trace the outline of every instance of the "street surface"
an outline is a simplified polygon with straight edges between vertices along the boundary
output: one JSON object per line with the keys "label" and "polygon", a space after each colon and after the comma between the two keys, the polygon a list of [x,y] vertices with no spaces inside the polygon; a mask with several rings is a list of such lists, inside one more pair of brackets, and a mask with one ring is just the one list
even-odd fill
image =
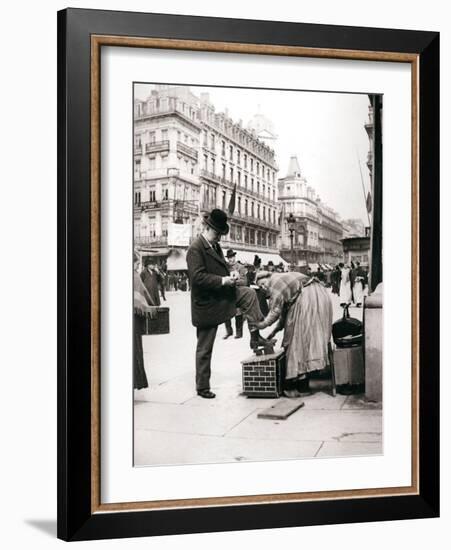
{"label": "street surface", "polygon": [[[331,397],[330,382],[327,378],[312,381],[313,394],[302,398],[305,405],[285,420],[271,420],[257,418],[258,413],[283,399],[249,398],[241,394],[241,361],[252,355],[249,346],[249,332],[245,323],[243,338],[223,340],[224,326],[219,327],[213,352],[211,388],[216,394],[216,399],[204,399],[197,396],[194,383],[196,334],[190,318],[190,292],[166,292],[167,301],[161,304],[170,307],[170,334],[143,336],[145,366],[150,388],[135,391],[134,416],[134,462],[136,466],[166,464],[218,463],[226,462],[310,458],[317,458],[382,454],[382,404],[367,403],[362,395]],[[331,294],[334,306],[334,321],[343,315],[336,295]],[[350,307],[350,316],[362,319],[363,308]]]}

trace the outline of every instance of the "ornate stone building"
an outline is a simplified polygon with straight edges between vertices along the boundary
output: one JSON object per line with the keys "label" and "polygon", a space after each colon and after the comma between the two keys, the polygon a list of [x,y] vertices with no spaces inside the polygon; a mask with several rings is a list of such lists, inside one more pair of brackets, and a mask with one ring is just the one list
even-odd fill
{"label": "ornate stone building", "polygon": [[230,234],[223,239],[224,248],[231,247],[242,251],[239,256],[243,261],[252,261],[254,252],[263,255],[263,261],[272,254],[277,260],[278,223],[276,177],[277,168],[273,149],[257,138],[255,131],[244,129],[241,122],[236,123],[225,113],[217,113],[207,93],[197,97],[188,87],[159,85],[153,87],[147,100],[135,100],[134,125],[134,222],[135,245],[143,255],[159,255],[163,258],[170,257],[174,224],[183,224],[185,229],[181,247],[186,249],[190,240],[199,231],[199,214],[216,207],[227,211],[233,191],[236,187],[235,209],[230,221]]}
{"label": "ornate stone building", "polygon": [[302,173],[296,156],[292,156],[288,168],[287,175],[279,180],[278,187],[281,212],[281,231],[280,246],[281,254],[287,262],[291,262],[291,246],[290,233],[287,222],[287,218],[291,213],[296,221],[295,229],[293,235],[293,243],[294,263],[298,266],[306,266],[310,264],[313,269],[318,263],[325,264],[335,264],[341,260],[342,254],[342,245],[340,241],[343,237],[343,229],[337,213],[331,208],[321,201]]}

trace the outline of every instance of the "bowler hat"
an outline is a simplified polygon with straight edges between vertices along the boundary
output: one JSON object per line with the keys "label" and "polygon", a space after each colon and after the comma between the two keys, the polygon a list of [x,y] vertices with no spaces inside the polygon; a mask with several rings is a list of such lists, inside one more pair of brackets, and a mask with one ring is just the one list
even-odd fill
{"label": "bowler hat", "polygon": [[234,250],[230,249],[228,251],[227,249],[226,257],[229,258],[236,256],[237,253]]}
{"label": "bowler hat", "polygon": [[224,235],[228,234],[229,230],[229,226],[227,223],[227,214],[223,211],[219,209],[213,209],[210,213],[204,216],[204,222],[220,234]]}

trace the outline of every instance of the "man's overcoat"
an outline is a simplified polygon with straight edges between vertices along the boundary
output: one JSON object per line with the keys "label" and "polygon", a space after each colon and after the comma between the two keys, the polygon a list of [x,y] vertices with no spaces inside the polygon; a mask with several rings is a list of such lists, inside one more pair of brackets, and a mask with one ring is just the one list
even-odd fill
{"label": "man's overcoat", "polygon": [[191,245],[187,253],[187,261],[191,292],[191,303],[192,323],[195,327],[204,328],[216,326],[235,316],[236,312],[236,288],[222,285],[222,277],[229,275],[229,267],[224,258],[221,248],[217,246],[218,250],[214,250],[211,246],[203,237],[199,236]]}

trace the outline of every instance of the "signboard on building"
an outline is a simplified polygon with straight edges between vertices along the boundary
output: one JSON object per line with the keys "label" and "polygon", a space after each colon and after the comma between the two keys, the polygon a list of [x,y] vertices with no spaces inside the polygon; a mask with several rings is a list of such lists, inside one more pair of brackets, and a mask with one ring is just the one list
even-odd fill
{"label": "signboard on building", "polygon": [[168,223],[168,246],[189,246],[192,235],[192,224],[184,224]]}

